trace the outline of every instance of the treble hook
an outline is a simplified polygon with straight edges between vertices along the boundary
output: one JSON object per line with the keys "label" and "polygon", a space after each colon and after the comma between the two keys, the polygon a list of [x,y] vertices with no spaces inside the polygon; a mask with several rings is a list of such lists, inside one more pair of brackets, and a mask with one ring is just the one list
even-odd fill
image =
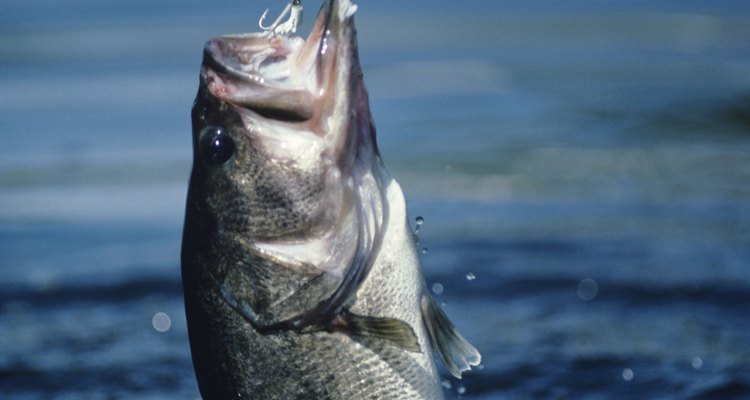
{"label": "treble hook", "polygon": [[[264,26],[263,23],[270,9],[266,9],[258,22],[260,29],[267,33],[273,34],[284,35],[291,33],[295,33],[298,26],[302,20],[302,14],[303,8],[300,0],[294,0],[290,3],[288,3],[277,19],[269,26]],[[289,13],[292,12],[288,20],[282,24],[281,21]]]}

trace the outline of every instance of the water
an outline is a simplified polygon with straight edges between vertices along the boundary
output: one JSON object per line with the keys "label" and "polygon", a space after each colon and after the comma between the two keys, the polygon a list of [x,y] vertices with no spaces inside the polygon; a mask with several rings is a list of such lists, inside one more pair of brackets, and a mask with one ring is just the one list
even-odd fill
{"label": "water", "polygon": [[[405,3],[388,0],[361,4],[358,19],[362,56],[384,159],[407,193],[411,215],[425,217],[418,231],[429,286],[462,331],[482,350],[485,363],[460,382],[443,373],[448,397],[467,399],[750,399],[750,150],[750,5],[744,1],[518,2],[482,0],[450,3],[422,0]],[[5,131],[0,158],[0,397],[16,399],[198,399],[188,348],[179,277],[179,247],[185,189],[190,166],[189,111],[196,88],[202,43],[211,35],[251,30],[265,7],[282,8],[277,2],[135,1],[117,4],[80,0],[62,3],[4,0],[0,23],[0,122]],[[306,30],[317,6],[307,2]]]}

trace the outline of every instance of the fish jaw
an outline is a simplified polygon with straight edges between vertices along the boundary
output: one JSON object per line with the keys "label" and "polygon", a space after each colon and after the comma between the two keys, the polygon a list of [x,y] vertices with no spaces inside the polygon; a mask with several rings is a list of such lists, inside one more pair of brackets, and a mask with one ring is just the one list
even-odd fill
{"label": "fish jaw", "polygon": [[210,95],[237,108],[239,113],[249,122],[282,122],[298,131],[311,133],[323,139],[341,167],[350,167],[356,158],[369,151],[377,154],[377,147],[372,127],[368,101],[358,57],[356,33],[353,15],[357,8],[350,0],[329,0],[324,3],[309,35],[306,39],[294,34],[281,35],[268,32],[221,36],[210,40],[205,47],[201,81],[207,88]]}

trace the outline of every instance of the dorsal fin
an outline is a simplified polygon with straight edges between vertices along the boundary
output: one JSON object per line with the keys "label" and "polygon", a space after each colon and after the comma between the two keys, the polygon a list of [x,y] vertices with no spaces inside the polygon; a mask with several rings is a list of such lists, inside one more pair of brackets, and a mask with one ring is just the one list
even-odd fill
{"label": "dorsal fin", "polygon": [[443,311],[428,294],[424,294],[421,303],[422,318],[426,326],[430,342],[437,353],[450,373],[457,378],[461,378],[461,373],[470,370],[471,366],[475,366],[481,364],[481,353],[461,335]]}

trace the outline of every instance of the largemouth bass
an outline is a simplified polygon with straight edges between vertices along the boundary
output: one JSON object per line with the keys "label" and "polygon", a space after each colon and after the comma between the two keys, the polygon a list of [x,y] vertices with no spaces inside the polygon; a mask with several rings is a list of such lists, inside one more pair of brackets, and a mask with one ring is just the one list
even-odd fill
{"label": "largemouth bass", "polygon": [[381,162],[359,59],[353,15],[357,7],[349,0],[329,0],[324,3],[307,40],[295,34],[303,6],[296,0],[287,6],[288,21],[281,17],[258,33],[221,36],[206,43],[197,97],[192,110],[194,161],[188,194],[182,252],[182,272],[188,328],[196,376],[203,399],[438,399],[444,397],[432,355],[434,350],[455,377],[480,362],[480,354],[457,330],[429,295],[421,271],[420,262],[409,226],[403,192]]}

